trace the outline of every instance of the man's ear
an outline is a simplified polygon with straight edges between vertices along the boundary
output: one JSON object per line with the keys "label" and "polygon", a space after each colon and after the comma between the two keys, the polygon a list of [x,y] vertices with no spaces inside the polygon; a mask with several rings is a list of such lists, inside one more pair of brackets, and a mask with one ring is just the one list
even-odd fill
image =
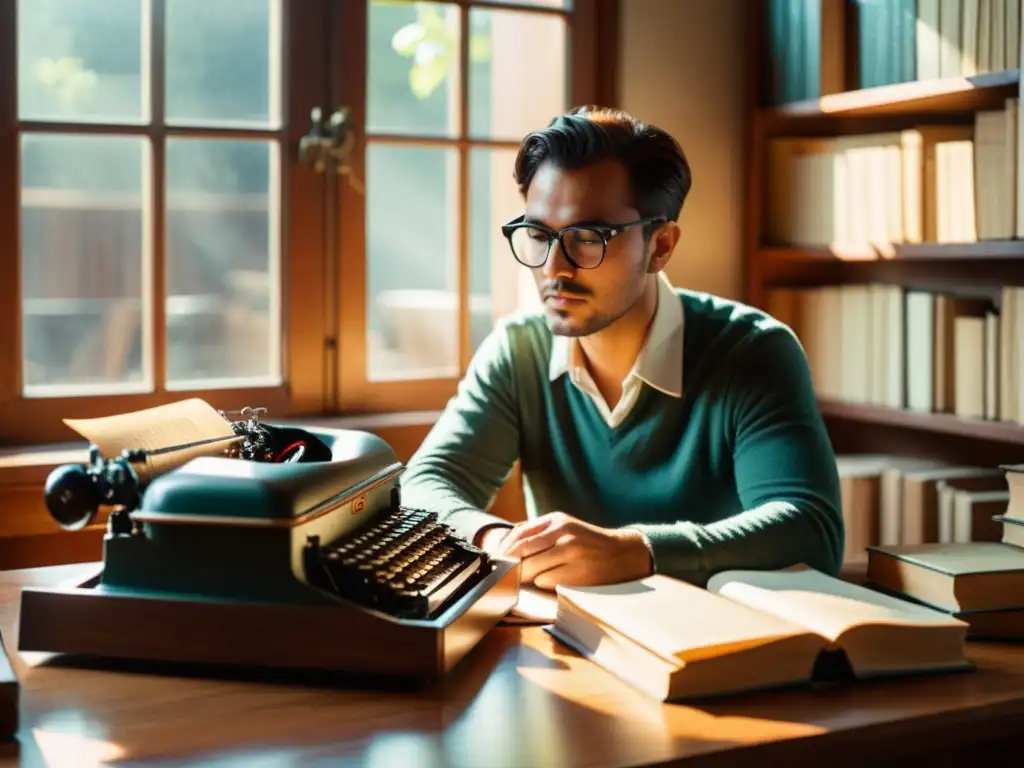
{"label": "man's ear", "polygon": [[649,248],[650,252],[647,269],[648,273],[656,273],[662,271],[669,262],[681,235],[680,228],[676,222],[666,222],[651,236]]}

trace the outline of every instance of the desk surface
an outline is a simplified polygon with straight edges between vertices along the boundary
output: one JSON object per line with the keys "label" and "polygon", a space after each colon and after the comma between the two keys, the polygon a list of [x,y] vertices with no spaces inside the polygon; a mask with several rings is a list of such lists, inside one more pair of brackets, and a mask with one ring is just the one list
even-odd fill
{"label": "desk surface", "polygon": [[793,690],[747,696],[709,706],[664,705],[648,698],[558,644],[540,628],[499,627],[441,685],[419,692],[337,690],[278,684],[187,678],[40,665],[45,655],[16,652],[18,596],[21,585],[58,583],[85,570],[77,565],[0,573],[0,631],[22,685],[20,755],[0,760],[0,765],[195,764],[206,766],[340,764],[377,768],[397,766],[618,766],[687,764],[687,758],[702,757],[701,765],[801,764],[805,758],[822,765],[871,760],[874,767],[901,752],[925,744],[947,756],[970,740],[1011,740],[1024,712],[1024,645],[972,644],[970,654],[980,667],[973,673],[869,683],[832,691]]}

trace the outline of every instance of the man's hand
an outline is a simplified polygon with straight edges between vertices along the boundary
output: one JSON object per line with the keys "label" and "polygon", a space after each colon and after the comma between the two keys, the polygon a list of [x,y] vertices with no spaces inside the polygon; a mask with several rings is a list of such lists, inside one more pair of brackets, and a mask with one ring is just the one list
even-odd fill
{"label": "man's hand", "polygon": [[482,529],[478,535],[475,543],[479,548],[492,555],[497,555],[502,551],[505,538],[508,536],[513,529],[511,525],[507,526],[501,525],[494,525]]}
{"label": "man's hand", "polygon": [[643,537],[638,531],[627,529],[608,529],[589,524],[558,511],[518,525],[508,532],[501,543],[499,554],[522,559],[521,581],[552,591],[557,584],[577,586],[616,583],[644,577],[651,573],[651,555]]}

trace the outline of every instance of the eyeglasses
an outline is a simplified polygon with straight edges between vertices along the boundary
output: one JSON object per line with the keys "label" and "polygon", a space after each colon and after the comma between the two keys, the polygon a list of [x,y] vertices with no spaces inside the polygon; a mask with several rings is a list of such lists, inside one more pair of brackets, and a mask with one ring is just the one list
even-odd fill
{"label": "eyeglasses", "polygon": [[540,268],[546,263],[553,244],[557,239],[567,260],[577,269],[594,269],[603,262],[609,239],[635,227],[665,221],[664,217],[651,217],[612,226],[586,225],[575,225],[556,231],[535,222],[526,222],[524,214],[503,225],[501,229],[508,241],[515,259],[522,265],[532,269]]}

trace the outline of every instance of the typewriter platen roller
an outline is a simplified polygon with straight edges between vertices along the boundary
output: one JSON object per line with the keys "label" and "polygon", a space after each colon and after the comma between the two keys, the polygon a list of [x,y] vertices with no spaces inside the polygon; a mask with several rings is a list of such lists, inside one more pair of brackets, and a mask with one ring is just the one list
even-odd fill
{"label": "typewriter platen roller", "polygon": [[[432,677],[450,667],[516,604],[519,568],[511,561],[493,558],[456,535],[433,511],[407,509],[401,502],[400,477],[404,468],[386,442],[371,434],[356,431],[260,424],[267,445],[259,460],[203,455],[151,480],[137,495],[137,507],[110,516],[99,577],[69,590],[28,589],[23,594],[19,649],[171,661],[315,668]],[[187,644],[180,639],[195,635],[199,624],[206,639]],[[106,641],[95,631],[97,623],[112,628]],[[63,507],[53,509],[68,518],[66,492]]]}

